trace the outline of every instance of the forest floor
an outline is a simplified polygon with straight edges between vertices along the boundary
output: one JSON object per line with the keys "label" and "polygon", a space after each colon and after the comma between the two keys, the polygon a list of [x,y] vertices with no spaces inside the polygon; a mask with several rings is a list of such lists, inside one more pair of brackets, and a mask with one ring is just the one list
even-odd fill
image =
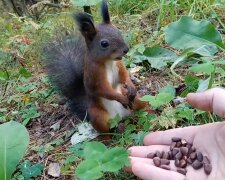
{"label": "forest floor", "polygon": [[[82,121],[78,119],[69,111],[66,103],[64,103],[59,95],[52,87],[42,66],[40,59],[41,48],[46,41],[56,33],[57,29],[63,28],[63,30],[71,29],[75,26],[73,20],[70,16],[73,9],[64,9],[63,12],[52,13],[48,13],[38,21],[28,17],[18,17],[16,14],[6,13],[0,19],[0,43],[0,83],[1,87],[0,92],[0,123],[13,120],[23,123],[27,127],[30,137],[30,143],[26,155],[21,163],[25,160],[29,160],[33,165],[38,164],[42,164],[44,168],[40,175],[33,179],[76,179],[74,171],[81,159],[74,155],[71,145],[70,138],[76,130],[76,125]],[[190,63],[184,63],[176,68],[176,73],[182,75],[182,79],[171,74],[170,67],[172,62],[167,64],[161,69],[151,68],[151,64],[147,61],[132,61],[132,58],[136,59],[136,51],[142,51],[141,48],[159,46],[174,51],[178,56],[182,52],[171,47],[164,41],[164,28],[170,23],[177,20],[183,15],[189,15],[191,7],[180,3],[175,4],[173,8],[165,8],[170,5],[163,5],[155,3],[149,3],[146,1],[141,9],[128,3],[117,5],[112,5],[111,10],[112,23],[122,31],[131,48],[130,53],[123,59],[130,72],[131,77],[138,90],[140,95],[157,95],[161,88],[171,85],[176,89],[176,96],[181,95],[189,85],[184,79],[190,75],[204,80],[207,76],[201,73],[194,73],[188,69]],[[214,116],[205,113],[195,115],[193,119],[188,119],[177,117],[170,122],[162,120],[155,120],[147,119],[148,123],[145,128],[138,121],[144,121],[144,115],[135,115],[124,122],[126,126],[122,133],[118,133],[118,128],[114,131],[117,135],[113,139],[109,146],[122,146],[127,148],[140,141],[138,134],[140,136],[149,131],[164,130],[166,129],[213,122],[222,120]],[[223,39],[225,38],[225,18],[224,14],[225,10],[225,5],[217,6],[209,5],[214,9],[209,9],[201,4],[196,4],[192,9],[191,16],[197,20],[206,19],[210,21],[219,31]],[[138,179],[132,175],[121,171],[118,174],[108,173],[101,179]],[[49,166],[51,163],[57,163],[61,169],[61,175],[54,178],[48,174]],[[219,51],[216,55],[216,60],[225,61],[225,51]],[[222,74],[219,82],[215,80],[214,86],[224,86],[224,74]],[[14,175],[14,179],[22,179],[23,176],[19,167]],[[195,91],[198,87],[198,80],[197,85],[193,81],[193,89],[189,88],[188,92]],[[93,8],[95,18],[99,21],[99,17],[97,8]],[[171,104],[166,104],[163,108],[172,110]],[[225,72],[225,68],[222,64],[220,68]],[[163,111],[161,106],[158,111]],[[126,8],[131,10],[126,12]]]}

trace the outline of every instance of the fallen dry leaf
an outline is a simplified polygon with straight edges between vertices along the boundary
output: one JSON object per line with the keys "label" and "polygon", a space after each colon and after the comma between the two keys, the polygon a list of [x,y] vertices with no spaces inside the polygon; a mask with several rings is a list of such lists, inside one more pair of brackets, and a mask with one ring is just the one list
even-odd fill
{"label": "fallen dry leaf", "polygon": [[48,175],[51,175],[53,177],[59,177],[60,175],[60,165],[57,163],[50,163],[49,166],[48,171]]}

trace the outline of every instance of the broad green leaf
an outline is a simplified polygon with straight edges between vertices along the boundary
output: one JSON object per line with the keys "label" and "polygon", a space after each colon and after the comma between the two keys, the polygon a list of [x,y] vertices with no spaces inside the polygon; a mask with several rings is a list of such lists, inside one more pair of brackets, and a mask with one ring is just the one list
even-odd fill
{"label": "broad green leaf", "polygon": [[87,159],[89,160],[86,160],[80,163],[76,169],[75,172],[78,178],[82,180],[94,180],[99,178],[103,176],[103,173],[101,172],[101,168],[98,162],[97,161],[92,159]]}
{"label": "broad green leaf", "polygon": [[88,158],[93,159],[93,158],[95,159],[101,157],[102,154],[107,150],[106,146],[102,143],[98,142],[87,142],[84,149],[84,155],[86,159],[90,159]]}
{"label": "broad green leaf", "polygon": [[195,92],[197,90],[199,82],[199,78],[198,78],[194,76],[187,75],[185,78],[186,89],[181,93],[181,97],[185,97],[189,92]]}
{"label": "broad green leaf", "polygon": [[32,105],[32,107],[25,109],[20,111],[20,114],[22,115],[22,119],[23,121],[22,123],[25,127],[29,122],[30,120],[38,117],[41,115],[37,110],[36,106],[34,105]]}
{"label": "broad green leaf", "polygon": [[149,102],[155,100],[155,96],[147,95],[145,95],[141,97],[140,100]]}
{"label": "broad green leaf", "polygon": [[127,55],[130,56],[134,56],[136,54],[141,54],[142,55],[145,50],[145,45],[141,43],[139,44],[138,44],[132,47],[129,51]]}
{"label": "broad green leaf", "polygon": [[182,104],[176,109],[176,113],[177,112],[179,117],[181,118],[185,118],[189,120],[192,120],[193,119],[194,109],[191,109],[183,104]]}
{"label": "broad green leaf", "polygon": [[23,127],[20,123],[13,121],[11,121],[0,125],[0,175],[0,179],[3,180],[9,180],[17,165],[23,156],[28,146],[29,142],[29,136],[28,132],[24,126]]}
{"label": "broad green leaf", "polygon": [[24,68],[20,68],[19,71],[19,72],[23,77],[27,78],[31,77],[31,73],[29,72]]}
{"label": "broad green leaf", "polygon": [[100,0],[72,0],[72,3],[76,6],[94,6],[98,4],[98,3],[102,1]]}
{"label": "broad green leaf", "polygon": [[0,71],[0,80],[4,80],[3,81],[8,79],[8,75],[7,72],[3,71]]}
{"label": "broad green leaf", "polygon": [[191,71],[196,72],[200,72],[208,74],[210,74],[214,71],[215,67],[216,66],[212,65],[213,64],[209,62],[207,63],[195,65],[190,68]]}
{"label": "broad green leaf", "polygon": [[160,101],[164,104],[166,104],[170,102],[174,97],[174,96],[169,93],[159,93],[156,98],[156,100]]}
{"label": "broad green leaf", "polygon": [[140,52],[138,53],[143,54],[146,49],[144,44],[138,44],[137,47],[137,52]]}
{"label": "broad green leaf", "polygon": [[84,151],[85,143],[78,143],[80,144],[75,144],[70,147],[70,152],[71,152],[75,155],[79,157],[85,158],[84,157]]}
{"label": "broad green leaf", "polygon": [[194,56],[199,55],[203,57],[210,57],[214,55],[217,51],[217,50],[216,46],[212,45],[204,45],[196,49],[187,49],[183,52],[179,58],[177,58],[171,66],[170,68],[173,75],[180,77],[174,70],[174,69],[178,64],[183,62],[189,59]]}
{"label": "broad green leaf", "polygon": [[160,89],[159,92],[160,93],[168,93],[172,95],[174,98],[175,96],[176,91],[173,85],[167,85],[167,86]]}
{"label": "broad green leaf", "polygon": [[190,17],[186,16],[182,16],[181,19],[168,25],[166,29],[165,30],[165,39],[168,44],[174,48],[181,49],[187,49],[191,48],[192,49],[196,49],[204,45],[214,45],[219,47],[225,49],[225,45],[223,44],[222,39],[220,34],[210,22],[206,20],[202,20],[200,21],[194,20]]}
{"label": "broad green leaf", "polygon": [[210,77],[205,80],[200,80],[199,82],[199,86],[197,90],[197,92],[202,92],[208,89],[210,80]]}
{"label": "broad green leaf", "polygon": [[159,93],[158,95],[154,96],[147,95],[142,97],[141,99],[142,101],[146,101],[150,103],[153,108],[157,108],[170,102],[174,97],[174,96],[169,93]]}
{"label": "broad green leaf", "polygon": [[129,163],[128,154],[127,150],[121,147],[116,147],[111,149],[110,149],[103,154],[102,153],[102,157],[101,161],[102,165],[101,167],[103,171],[114,172],[116,172]]}
{"label": "broad green leaf", "polygon": [[198,54],[204,57],[209,57],[215,55],[218,51],[216,47],[212,45],[202,45],[202,46],[198,48],[193,50],[193,54]]}
{"label": "broad green leaf", "polygon": [[44,165],[39,163],[32,165],[30,161],[26,160],[19,166],[21,172],[22,172],[23,177],[24,175],[25,180],[29,180],[31,177],[35,177],[40,176],[43,170],[44,166]]}
{"label": "broad green leaf", "polygon": [[167,63],[172,61],[176,59],[177,57],[175,53],[167,49],[159,47],[155,47],[151,48],[146,48],[143,54],[147,59],[149,63],[150,63],[152,68],[161,69],[167,65]]}

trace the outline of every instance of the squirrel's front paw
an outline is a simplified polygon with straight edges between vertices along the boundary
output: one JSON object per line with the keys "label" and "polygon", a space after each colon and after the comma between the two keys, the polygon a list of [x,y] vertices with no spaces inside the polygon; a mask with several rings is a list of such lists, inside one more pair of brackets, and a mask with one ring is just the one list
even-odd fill
{"label": "squirrel's front paw", "polygon": [[128,109],[132,109],[132,102],[125,96],[119,101],[123,106],[124,108]]}
{"label": "squirrel's front paw", "polygon": [[127,89],[127,96],[129,100],[129,101],[133,101],[137,94],[137,90],[136,90],[135,86],[131,85],[127,85],[127,84],[123,87]]}
{"label": "squirrel's front paw", "polygon": [[130,102],[127,104],[122,104],[124,108],[128,109],[132,109],[132,103]]}

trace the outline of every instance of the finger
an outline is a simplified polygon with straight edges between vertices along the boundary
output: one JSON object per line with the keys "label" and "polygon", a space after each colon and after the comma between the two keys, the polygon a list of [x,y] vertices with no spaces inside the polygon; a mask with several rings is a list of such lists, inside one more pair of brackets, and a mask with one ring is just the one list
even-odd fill
{"label": "finger", "polygon": [[129,147],[130,155],[130,156],[137,157],[139,157],[146,158],[148,154],[153,152],[154,154],[157,151],[161,151],[159,152],[165,151],[165,152],[169,151],[169,146],[159,145],[154,145],[150,146],[134,146],[130,148]]}
{"label": "finger", "polygon": [[177,180],[183,180],[184,178],[184,176],[176,172],[172,171],[165,170],[148,164],[140,162],[139,162],[132,164],[132,172],[137,176],[144,180],[166,180],[170,179]]}
{"label": "finger", "polygon": [[225,118],[225,90],[221,88],[215,88],[199,93],[190,93],[187,95],[187,99],[188,103],[194,107],[205,111],[214,112],[218,115],[224,118]]}
{"label": "finger", "polygon": [[192,143],[195,135],[198,130],[199,126],[189,126],[191,127],[179,128],[163,131],[159,131],[151,133],[145,136],[144,140],[144,144],[147,145],[170,145],[171,143],[171,139],[174,137],[179,137],[184,139],[188,141],[186,142]]}
{"label": "finger", "polygon": [[212,89],[204,92],[196,93],[189,93],[187,96],[187,102],[192,106],[196,108],[200,109],[204,111],[212,111],[212,105],[213,93]]}

